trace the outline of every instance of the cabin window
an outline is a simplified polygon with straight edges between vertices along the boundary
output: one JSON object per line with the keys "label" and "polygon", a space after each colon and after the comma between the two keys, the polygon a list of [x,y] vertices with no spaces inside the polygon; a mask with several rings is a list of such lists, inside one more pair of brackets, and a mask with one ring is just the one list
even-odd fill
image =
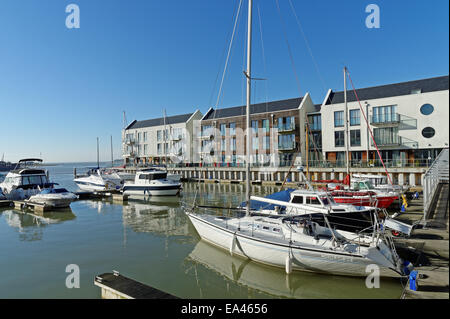
{"label": "cabin window", "polygon": [[303,204],[303,197],[301,196],[294,196],[292,200],[292,203],[301,204]]}
{"label": "cabin window", "polygon": [[276,232],[280,232],[280,229],[278,228],[273,228],[273,231]]}
{"label": "cabin window", "polygon": [[306,199],[306,203],[308,204],[319,205],[321,204],[318,198],[316,197],[307,197]]}
{"label": "cabin window", "polygon": [[264,231],[265,230],[269,230],[269,227],[265,226],[263,226]]}
{"label": "cabin window", "polygon": [[327,198],[323,198],[321,199],[323,204],[326,205],[330,204],[329,203]]}
{"label": "cabin window", "polygon": [[144,180],[149,180],[166,179],[167,177],[167,173],[160,173],[158,174],[143,174],[139,175],[139,179]]}

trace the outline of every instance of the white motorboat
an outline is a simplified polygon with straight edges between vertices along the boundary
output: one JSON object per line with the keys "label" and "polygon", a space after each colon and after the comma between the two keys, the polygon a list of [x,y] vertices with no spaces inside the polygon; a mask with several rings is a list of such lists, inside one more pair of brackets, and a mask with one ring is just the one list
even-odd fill
{"label": "white motorboat", "polygon": [[140,171],[144,172],[153,171],[166,171],[167,173],[167,179],[176,182],[180,182],[182,175],[180,174],[169,173],[167,170],[168,169],[164,166],[158,166],[156,165],[149,168],[141,169]]}
{"label": "white motorboat", "polygon": [[49,181],[48,175],[48,171],[39,167],[36,167],[36,163],[42,163],[42,159],[24,159],[20,160],[16,168],[8,173],[5,178],[0,184],[0,188],[5,197],[9,200],[20,200],[27,199],[31,196],[40,192],[44,189],[53,188],[54,184]]}
{"label": "white motorboat", "polygon": [[363,182],[367,184],[373,190],[377,190],[381,192],[391,193],[389,192],[398,193],[402,193],[408,190],[408,186],[404,185],[403,186],[397,185],[392,185],[387,182],[387,177],[382,175],[360,174],[353,174],[351,178],[351,182],[354,183]]}
{"label": "white motorboat", "polygon": [[90,169],[86,175],[80,176],[76,176],[74,181],[81,190],[90,191],[118,190],[122,188],[123,181],[119,175],[115,172],[110,170],[100,169]]}
{"label": "white motorboat", "polygon": [[152,170],[140,171],[136,173],[135,180],[134,182],[125,182],[123,189],[123,194],[128,195],[153,196],[174,196],[179,194],[182,187],[181,183],[170,180],[167,177],[167,172],[153,169]]}
{"label": "white motorboat", "polygon": [[69,207],[72,202],[78,199],[78,196],[64,188],[54,188],[50,189],[45,189],[39,193],[30,197],[28,201],[33,203],[37,203],[45,205],[50,207],[57,208],[64,208]]}

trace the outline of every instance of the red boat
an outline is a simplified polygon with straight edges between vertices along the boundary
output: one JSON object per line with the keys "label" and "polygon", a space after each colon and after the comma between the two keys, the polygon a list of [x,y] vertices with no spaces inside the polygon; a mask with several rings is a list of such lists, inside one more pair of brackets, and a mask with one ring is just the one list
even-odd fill
{"label": "red boat", "polygon": [[338,190],[334,190],[329,193],[333,198],[336,203],[350,204],[356,206],[371,206],[381,208],[388,208],[398,197],[398,196],[386,194],[382,194],[371,191],[360,191]]}

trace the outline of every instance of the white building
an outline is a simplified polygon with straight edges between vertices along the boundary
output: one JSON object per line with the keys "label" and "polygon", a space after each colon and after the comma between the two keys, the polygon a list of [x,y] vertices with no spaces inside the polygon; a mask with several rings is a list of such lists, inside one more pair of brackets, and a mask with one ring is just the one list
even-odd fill
{"label": "white building", "polygon": [[122,133],[123,147],[123,156],[126,165],[168,164],[188,163],[192,163],[194,128],[194,121],[199,121],[202,117],[201,111],[197,110],[192,113],[140,121],[135,120],[128,125]]}
{"label": "white building", "polygon": [[438,77],[373,87],[358,89],[356,91],[361,103],[362,112],[353,90],[347,90],[348,111],[347,116],[348,135],[346,134],[344,92],[336,92],[329,90],[321,106],[322,154],[327,163],[336,167],[346,165],[346,153],[347,149],[351,166],[355,167],[362,166],[381,166],[375,147],[365,121],[362,111],[366,114],[369,125],[384,162],[389,167],[425,167],[433,161],[441,149],[449,147],[449,76]]}

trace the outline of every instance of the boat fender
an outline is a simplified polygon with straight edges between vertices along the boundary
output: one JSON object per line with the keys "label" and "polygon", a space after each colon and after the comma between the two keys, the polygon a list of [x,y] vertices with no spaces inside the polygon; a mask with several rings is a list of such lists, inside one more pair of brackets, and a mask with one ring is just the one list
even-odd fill
{"label": "boat fender", "polygon": [[230,248],[229,252],[230,250],[230,255],[233,256],[233,252],[234,252],[237,240],[236,234],[234,234],[231,242]]}
{"label": "boat fender", "polygon": [[290,274],[292,271],[292,260],[289,252],[287,256],[286,255],[285,266],[285,270],[287,274]]}

